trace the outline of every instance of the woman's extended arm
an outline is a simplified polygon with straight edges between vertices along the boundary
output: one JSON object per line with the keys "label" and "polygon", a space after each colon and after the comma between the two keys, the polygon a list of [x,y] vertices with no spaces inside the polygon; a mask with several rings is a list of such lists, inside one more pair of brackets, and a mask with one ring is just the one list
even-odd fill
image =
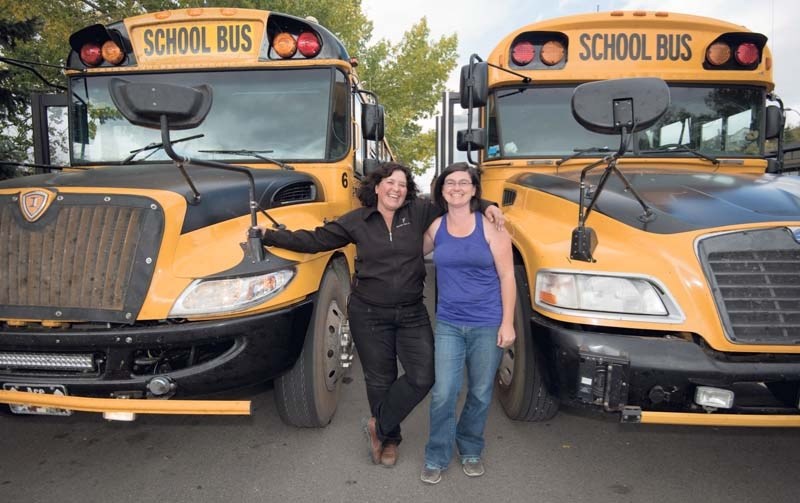
{"label": "woman's extended arm", "polygon": [[516,336],[513,324],[513,320],[516,298],[516,287],[514,274],[513,259],[510,236],[505,229],[498,230],[491,226],[484,226],[500,282],[502,306],[502,320],[498,333],[497,346],[507,348],[513,344]]}
{"label": "woman's extended arm", "polygon": [[262,244],[269,246],[273,246],[299,252],[314,253],[337,249],[354,242],[350,234],[347,230],[347,220],[348,214],[337,220],[329,222],[312,230],[298,230],[294,231],[284,230],[270,230],[262,228],[263,233]]}
{"label": "woman's extended arm", "polygon": [[[480,199],[480,211],[498,230],[504,228],[505,222],[505,217],[501,209],[492,201]],[[414,201],[420,205],[423,211],[424,221],[426,228],[430,226],[435,219],[442,216],[445,212],[442,208],[431,199],[423,198],[419,198]]]}

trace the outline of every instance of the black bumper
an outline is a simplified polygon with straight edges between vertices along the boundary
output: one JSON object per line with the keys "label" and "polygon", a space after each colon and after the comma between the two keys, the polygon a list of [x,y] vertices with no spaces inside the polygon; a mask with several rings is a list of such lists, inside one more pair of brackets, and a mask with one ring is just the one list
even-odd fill
{"label": "black bumper", "polygon": [[[709,386],[733,390],[736,394],[734,407],[727,412],[798,414],[798,385],[800,381],[800,355],[758,354],[739,355],[714,351],[695,342],[667,334],[612,333],[595,331],[590,327],[569,327],[535,315],[531,322],[534,336],[551,365],[547,373],[551,390],[564,404],[616,412],[627,406],[639,407],[645,411],[693,412],[703,410],[693,402],[696,386]],[[772,393],[776,389],[783,392],[779,398]]]}
{"label": "black bumper", "polygon": [[301,351],[313,308],[313,298],[279,311],[232,319],[174,324],[160,324],[144,327],[123,327],[105,330],[53,330],[0,327],[0,353],[92,354],[99,363],[93,371],[73,372],[0,368],[0,384],[34,384],[65,385],[69,394],[92,397],[127,396],[147,396],[146,384],[154,375],[137,372],[136,355],[161,353],[171,351],[209,351],[203,348],[214,348],[216,352],[178,369],[159,373],[168,376],[176,385],[174,395],[179,396],[206,395],[268,380],[279,375],[293,366]]}

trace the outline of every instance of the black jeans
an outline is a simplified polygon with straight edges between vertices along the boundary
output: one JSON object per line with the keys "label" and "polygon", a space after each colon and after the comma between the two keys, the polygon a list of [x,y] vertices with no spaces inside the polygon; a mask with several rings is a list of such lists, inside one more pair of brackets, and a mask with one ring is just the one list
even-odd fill
{"label": "black jeans", "polygon": [[[378,437],[383,441],[398,443],[402,440],[400,423],[428,393],[435,381],[433,335],[428,313],[422,301],[408,306],[385,307],[369,304],[352,295],[349,306],[350,327],[363,369],[371,413],[376,419]],[[398,357],[405,373],[398,379]]]}

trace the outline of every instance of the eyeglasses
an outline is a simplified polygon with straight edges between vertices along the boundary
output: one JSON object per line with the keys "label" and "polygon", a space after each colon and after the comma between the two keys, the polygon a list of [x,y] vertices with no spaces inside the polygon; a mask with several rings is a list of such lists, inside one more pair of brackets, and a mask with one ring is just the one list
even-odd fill
{"label": "eyeglasses", "polygon": [[448,188],[458,187],[461,188],[465,188],[470,186],[474,184],[471,181],[467,180],[461,180],[457,181],[453,180],[448,180],[444,182],[444,186]]}

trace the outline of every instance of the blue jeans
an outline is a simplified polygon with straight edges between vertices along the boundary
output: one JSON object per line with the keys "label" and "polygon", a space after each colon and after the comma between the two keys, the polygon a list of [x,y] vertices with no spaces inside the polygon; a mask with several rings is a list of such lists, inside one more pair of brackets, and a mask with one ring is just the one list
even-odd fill
{"label": "blue jeans", "polygon": [[[431,468],[446,469],[452,457],[453,449],[457,445],[462,463],[471,459],[480,459],[484,445],[483,432],[487,419],[495,376],[503,351],[497,345],[498,326],[478,327],[461,326],[437,320],[435,331],[435,377],[430,408],[430,435],[425,450],[425,465]],[[456,406],[463,379],[465,363],[468,377],[468,388],[466,400],[457,424],[456,419]]]}

